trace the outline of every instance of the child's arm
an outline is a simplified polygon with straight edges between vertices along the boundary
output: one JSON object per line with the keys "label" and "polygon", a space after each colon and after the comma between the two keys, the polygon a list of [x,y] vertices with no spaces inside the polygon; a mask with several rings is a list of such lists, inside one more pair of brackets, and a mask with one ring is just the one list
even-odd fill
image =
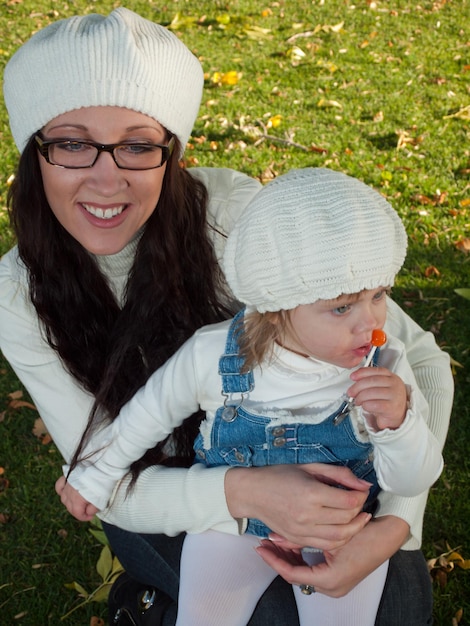
{"label": "child's arm", "polygon": [[428,427],[429,407],[417,385],[412,371],[397,341],[392,350],[384,349],[382,362],[387,367],[371,368],[361,368],[350,375],[354,383],[347,392],[364,411],[365,425],[374,448],[374,466],[381,489],[406,497],[418,495],[430,487],[437,479],[442,471],[443,463],[439,442]]}
{"label": "child's arm", "polygon": [[71,487],[78,491],[85,500],[91,503],[99,510],[105,509],[116,485],[127,473],[131,464],[159,442],[164,441],[168,435],[188,417],[199,408],[196,369],[193,363],[195,338],[193,337],[184,344],[164,365],[152,374],[146,383],[121,410],[118,416],[108,425],[94,433],[82,453],[82,459],[71,471],[68,465],[63,466],[64,475]]}
{"label": "child's arm", "polygon": [[98,511],[99,509],[82,497],[79,492],[70,485],[62,475],[56,482],[55,488],[57,493],[60,497],[62,503],[73,516],[80,521],[91,521]]}

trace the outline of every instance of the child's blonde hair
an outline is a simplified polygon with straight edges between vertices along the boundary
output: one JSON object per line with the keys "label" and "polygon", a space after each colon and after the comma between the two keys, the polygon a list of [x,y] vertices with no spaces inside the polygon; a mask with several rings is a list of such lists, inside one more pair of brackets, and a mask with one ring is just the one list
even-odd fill
{"label": "child's blonde hair", "polygon": [[255,310],[246,314],[240,321],[240,337],[239,341],[240,349],[240,354],[245,360],[242,371],[246,372],[263,363],[271,360],[275,342],[280,344],[285,334],[288,323],[288,312],[284,311],[270,312],[260,313]]}

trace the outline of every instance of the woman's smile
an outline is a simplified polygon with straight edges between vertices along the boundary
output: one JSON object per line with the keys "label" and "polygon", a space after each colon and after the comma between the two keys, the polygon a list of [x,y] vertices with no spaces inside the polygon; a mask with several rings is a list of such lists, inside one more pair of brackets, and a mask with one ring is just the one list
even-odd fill
{"label": "woman's smile", "polygon": [[86,203],[82,203],[83,208],[91,215],[102,220],[111,220],[117,216],[121,215],[125,208],[126,208],[127,204],[122,204],[112,207],[100,207],[90,204]]}

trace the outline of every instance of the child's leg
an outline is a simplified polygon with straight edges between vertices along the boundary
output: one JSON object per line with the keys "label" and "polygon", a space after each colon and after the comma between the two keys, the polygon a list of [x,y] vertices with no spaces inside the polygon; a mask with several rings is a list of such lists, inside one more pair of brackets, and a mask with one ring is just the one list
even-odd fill
{"label": "child's leg", "polygon": [[264,563],[253,548],[259,544],[259,539],[252,535],[235,536],[215,531],[208,531],[201,534],[187,536],[184,542],[181,563],[177,626],[246,626],[261,595],[276,576],[276,572]]}
{"label": "child's leg", "polygon": [[374,626],[377,612],[383,591],[388,569],[388,560],[374,571],[345,596],[340,598],[334,598],[318,593],[303,595],[299,587],[293,587],[299,614],[299,621],[302,626]]}

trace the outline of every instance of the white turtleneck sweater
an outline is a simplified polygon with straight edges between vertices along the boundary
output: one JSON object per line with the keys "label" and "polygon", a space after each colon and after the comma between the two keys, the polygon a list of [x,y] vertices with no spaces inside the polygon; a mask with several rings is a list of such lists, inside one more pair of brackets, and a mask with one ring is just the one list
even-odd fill
{"label": "white turtleneck sweater", "polygon": [[[163,440],[190,415],[200,408],[207,414],[200,428],[206,450],[211,450],[212,432],[216,412],[222,403],[222,384],[218,364],[226,345],[230,320],[201,328],[160,368],[122,409],[119,415],[111,424],[97,432],[83,454],[85,460],[69,474],[69,466],[63,467],[69,483],[79,491],[84,498],[101,510],[106,507],[117,482],[125,475],[132,462],[140,458],[148,448]],[[367,417],[358,406],[351,410],[350,417],[356,438],[361,443],[372,442],[374,449],[373,462],[379,485],[384,490],[408,497],[417,495],[429,488],[439,478],[443,465],[439,442],[427,427],[428,405],[417,385],[406,358],[403,344],[388,334],[386,344],[380,351],[380,364],[396,374],[407,384],[408,406],[405,418],[399,428],[376,431],[368,422]],[[243,403],[244,408],[251,413],[268,419],[270,425],[319,424],[340,408],[350,383],[351,370],[297,354],[276,345],[271,359],[253,370],[254,386],[247,394],[231,394],[230,403]],[[248,460],[250,455],[239,450],[240,455]],[[244,428],[250,428],[247,420]],[[247,432],[246,442],[251,438]],[[334,446],[330,451],[335,454]]]}
{"label": "white turtleneck sweater", "polygon": [[[0,260],[0,348],[31,396],[65,462],[69,461],[83,433],[92,404],[92,398],[74,379],[63,366],[57,355],[44,340],[36,313],[28,295],[27,272],[19,259],[16,246]],[[108,522],[131,531],[149,533],[160,532],[172,536],[184,531],[195,533],[211,528],[236,534],[243,526],[229,514],[224,491],[224,479],[227,467],[207,469],[198,464],[188,469],[151,466],[142,472],[133,491],[127,495],[128,478],[124,478],[115,492],[110,507],[102,512],[101,517]],[[449,365],[449,357],[437,347],[431,333],[426,333],[409,318],[397,305],[389,301],[386,333],[398,337],[406,346],[408,360],[412,367],[418,384],[429,404],[430,410],[428,426],[442,448],[447,432],[453,396],[453,381]],[[222,256],[225,239],[233,224],[260,186],[258,182],[232,170],[198,167],[190,172],[205,183],[209,194],[209,221],[216,229],[210,229],[218,259]],[[403,548],[412,549],[420,547],[422,523],[427,493],[412,497],[402,497],[383,492],[380,497],[379,515],[392,515],[404,519],[410,526],[410,536]],[[136,239],[118,254],[97,259],[102,268],[120,301],[137,245]]]}

